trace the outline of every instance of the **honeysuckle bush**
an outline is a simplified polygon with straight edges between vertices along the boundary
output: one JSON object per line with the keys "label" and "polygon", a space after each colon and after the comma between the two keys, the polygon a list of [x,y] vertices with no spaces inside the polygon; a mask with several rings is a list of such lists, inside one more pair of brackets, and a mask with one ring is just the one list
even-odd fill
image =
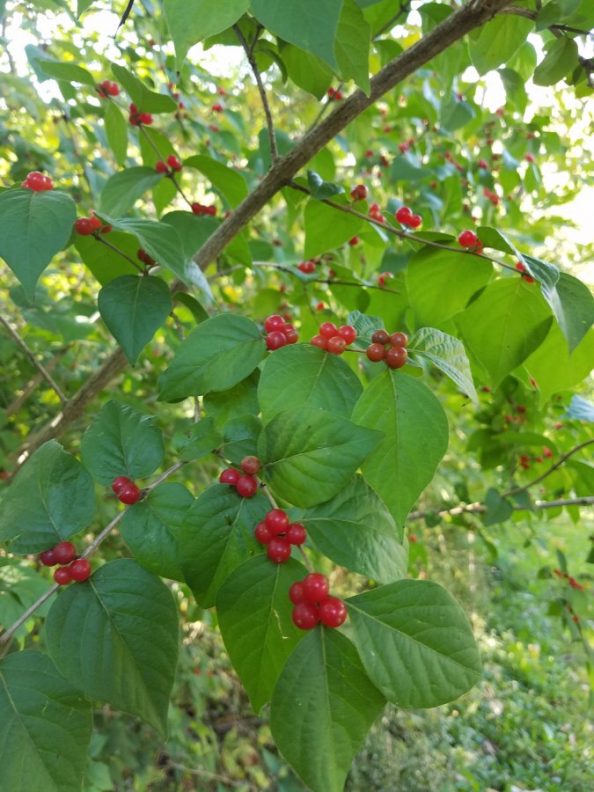
{"label": "honeysuckle bush", "polygon": [[[2,611],[0,721],[0,786],[16,791],[81,789],[95,708],[106,706],[140,718],[164,737],[181,636],[188,641],[202,609],[210,609],[255,712],[268,711],[276,747],[310,789],[342,790],[353,757],[388,701],[402,708],[431,708],[454,700],[481,680],[481,661],[465,611],[447,590],[425,576],[415,525],[461,524],[497,554],[497,525],[512,520],[536,527],[566,510],[579,529],[593,500],[591,371],[594,365],[594,297],[576,274],[592,249],[574,245],[556,208],[572,201],[593,166],[576,134],[593,79],[587,44],[594,13],[588,2],[509,5],[502,0],[477,0],[461,6],[364,0],[250,0],[136,2],[128,5],[114,39],[100,35],[100,25],[119,26],[110,4],[57,2],[4,4],[4,31],[29,44],[3,54],[2,191],[0,195],[0,256],[3,260],[1,461],[5,488],[0,505]],[[534,571],[563,587],[550,606],[587,649],[589,588],[559,554],[558,565]],[[294,617],[295,584],[314,571],[327,574],[347,613],[314,626]],[[256,526],[278,507],[307,531],[307,542],[285,559],[255,539]],[[74,581],[57,592],[38,557],[60,544],[63,560],[82,555]],[[239,467],[246,457],[257,457],[261,466],[248,488],[216,481],[222,469]],[[491,112],[483,99],[496,80],[505,90],[505,105]],[[124,476],[128,495],[121,511],[109,487]],[[547,86],[557,104],[540,111],[535,86]],[[331,325],[353,328],[333,347],[314,337],[338,337]],[[55,574],[62,585],[71,575],[64,565]]]}

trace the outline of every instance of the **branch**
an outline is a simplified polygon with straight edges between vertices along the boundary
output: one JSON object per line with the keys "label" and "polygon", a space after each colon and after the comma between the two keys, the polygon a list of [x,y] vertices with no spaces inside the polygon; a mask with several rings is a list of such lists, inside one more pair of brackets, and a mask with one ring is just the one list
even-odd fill
{"label": "branch", "polygon": [[[22,406],[36,389],[44,379],[43,375],[38,371],[36,373],[25,386],[19,395],[15,397],[13,401],[5,408],[5,416],[9,417],[19,411]],[[58,363],[66,354],[69,350],[68,346],[59,350],[48,362],[46,368],[48,372],[52,371]]]}
{"label": "branch", "polygon": [[501,494],[505,497],[519,493],[527,490],[531,487],[539,483],[560,467],[567,459],[577,452],[590,445],[594,444],[594,439],[590,439],[579,444],[571,449],[560,457],[550,468],[533,480],[524,486],[513,488]]}
{"label": "branch", "polygon": [[59,386],[53,378],[45,366],[38,360],[18,333],[9,323],[4,317],[0,316],[0,322],[6,329],[13,339],[22,350],[33,365],[38,371],[41,376],[55,392],[62,403],[67,402],[67,398]]}
{"label": "branch", "polygon": [[[564,506],[587,506],[594,505],[594,496],[584,496],[582,497],[559,499],[549,501],[537,500],[531,505],[512,505],[513,511],[530,511],[534,509],[545,509],[556,508]],[[456,516],[467,513],[484,513],[487,507],[482,503],[476,502],[471,504],[461,505],[448,509],[441,510],[437,512],[437,516]],[[436,513],[431,511],[415,511],[408,515],[407,520],[417,520]]]}
{"label": "branch", "polygon": [[391,62],[372,78],[369,97],[359,90],[341,104],[323,121],[304,135],[298,144],[285,156],[277,160],[257,187],[218,228],[201,247],[194,257],[195,262],[203,268],[216,259],[229,243],[288,181],[292,179],[304,165],[353,120],[395,86],[468,33],[490,19],[507,4],[510,0],[471,0],[465,6],[453,13],[428,34]]}
{"label": "branch", "polygon": [[[37,609],[53,596],[54,593],[59,590],[60,586],[55,584],[41,596],[7,629],[0,636],[0,647],[4,644],[8,644],[17,630],[34,614]],[[85,550],[79,557],[86,558],[96,551],[109,534],[119,523],[127,512],[127,508],[116,515]],[[144,490],[143,497],[147,495],[186,463],[182,461],[174,464],[162,474],[151,484]]]}
{"label": "branch", "polygon": [[[592,31],[567,25],[560,23],[554,23],[547,27],[552,32],[558,31],[563,32],[568,32],[590,37],[594,35]],[[525,8],[511,6],[503,9],[498,13],[521,16],[532,20],[536,20],[538,13],[535,11]]]}
{"label": "branch", "polygon": [[[255,59],[253,55],[253,46],[249,46],[239,26],[236,24],[232,27],[244,50],[256,81],[264,111],[266,119],[271,155],[271,162],[274,163],[278,158],[278,151],[273,120],[264,85]],[[253,43],[256,44],[257,35]]]}

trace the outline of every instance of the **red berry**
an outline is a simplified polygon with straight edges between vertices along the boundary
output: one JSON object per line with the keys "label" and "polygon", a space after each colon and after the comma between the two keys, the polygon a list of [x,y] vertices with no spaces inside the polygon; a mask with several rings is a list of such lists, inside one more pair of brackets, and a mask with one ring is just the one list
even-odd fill
{"label": "red berry", "polygon": [[315,606],[305,602],[300,602],[293,607],[292,616],[293,623],[300,629],[307,630],[314,628],[320,621],[318,610]]}
{"label": "red berry", "polygon": [[408,225],[409,221],[413,215],[412,210],[406,206],[402,206],[396,211],[395,216],[397,221],[404,225]]}
{"label": "red berry", "polygon": [[289,589],[289,597],[294,604],[298,604],[304,600],[304,595],[303,584],[300,582],[294,582]]}
{"label": "red berry", "polygon": [[408,221],[408,226],[414,229],[415,229],[421,226],[423,221],[421,216],[416,214],[413,214],[411,218]]}
{"label": "red berry", "polygon": [[142,124],[147,125],[151,125],[153,122],[153,118],[151,114],[149,113],[140,113],[138,117],[139,122]]}
{"label": "red berry", "polygon": [[487,170],[489,168],[488,164],[484,159],[480,159],[477,164],[478,164],[479,169]]}
{"label": "red berry", "polygon": [[300,523],[293,523],[288,526],[286,533],[286,539],[290,544],[298,546],[302,545],[306,541],[307,535],[305,527]]}
{"label": "red berry", "polygon": [[55,565],[58,563],[54,553],[54,549],[48,549],[40,554],[39,559],[43,565],[50,567]]}
{"label": "red berry", "polygon": [[191,204],[191,209],[192,213],[196,215],[200,215],[204,214],[203,209],[203,205],[197,202],[195,202]]}
{"label": "red berry", "polygon": [[327,340],[320,335],[315,335],[311,340],[311,344],[325,351],[327,347]]}
{"label": "red berry", "polygon": [[366,199],[368,194],[368,190],[366,186],[362,184],[358,184],[351,190],[350,194],[352,199],[358,201]]}
{"label": "red berry", "polygon": [[267,547],[267,555],[270,560],[278,564],[286,562],[291,555],[291,546],[285,539],[279,538],[272,538]]}
{"label": "red berry", "polygon": [[390,335],[383,329],[374,332],[371,339],[374,344],[380,344],[384,345],[390,342]]}
{"label": "red berry", "polygon": [[63,565],[69,564],[76,556],[76,547],[72,542],[66,541],[62,541],[52,549],[56,563]]}
{"label": "red berry", "polygon": [[287,339],[284,333],[277,331],[273,331],[275,332],[268,333],[266,337],[266,346],[268,350],[273,351],[279,349],[287,344]]}
{"label": "red berry", "polygon": [[[527,273],[527,270],[523,262],[519,261],[515,264],[515,269],[522,273]],[[522,274],[522,278],[528,283],[534,283],[535,279],[528,274]]]}
{"label": "red berry", "polygon": [[287,513],[283,510],[274,508],[265,515],[265,523],[272,533],[276,535],[285,532],[289,524]]}
{"label": "red berry", "polygon": [[91,573],[91,566],[89,561],[85,558],[81,558],[72,562],[68,568],[72,580],[78,582],[82,582],[88,579]]}
{"label": "red berry", "polygon": [[353,247],[358,245],[360,241],[360,237],[358,236],[353,236],[348,242],[349,246]]}
{"label": "red berry", "polygon": [[465,230],[459,234],[458,238],[458,242],[460,246],[468,249],[475,248],[479,240],[477,235],[473,231],[469,230]]}
{"label": "red berry", "polygon": [[343,601],[334,597],[329,597],[320,604],[319,612],[320,620],[325,626],[332,628],[336,628],[342,625],[346,619],[347,615],[347,610]]}
{"label": "red berry", "polygon": [[355,341],[357,337],[357,333],[354,327],[346,325],[348,326],[342,326],[338,328],[338,333],[345,341],[347,345],[351,344]]}
{"label": "red berry", "polygon": [[288,329],[284,333],[286,340],[287,344],[292,344],[297,343],[299,337],[297,331],[293,327],[289,325]]}
{"label": "red berry", "polygon": [[319,332],[320,336],[327,340],[337,335],[338,330],[335,324],[330,322],[325,322],[320,325]]}
{"label": "red berry", "polygon": [[310,573],[303,579],[304,595],[305,602],[316,603],[323,601],[328,597],[329,585],[326,576],[320,573]]}
{"label": "red berry", "polygon": [[316,262],[312,260],[308,260],[300,263],[297,268],[304,274],[310,274],[315,272],[316,266]]}
{"label": "red berry", "polygon": [[69,567],[61,567],[56,569],[53,575],[54,581],[59,585],[66,585],[72,581],[71,574]]}
{"label": "red berry", "polygon": [[255,456],[252,455],[244,457],[241,461],[240,466],[243,472],[250,475],[254,475],[258,473],[261,467],[260,460]]}
{"label": "red berry", "polygon": [[254,535],[258,542],[262,544],[268,544],[273,537],[273,532],[269,528],[263,520],[256,525],[256,527],[254,531]]}
{"label": "red berry", "polygon": [[245,475],[238,478],[236,485],[236,490],[241,497],[250,498],[254,496],[258,489],[258,481],[253,476]]}
{"label": "red berry", "polygon": [[264,328],[267,333],[275,331],[282,331],[285,325],[285,321],[281,315],[274,314],[267,317],[264,323]]}
{"label": "red berry", "polygon": [[180,171],[183,167],[181,162],[175,155],[171,155],[167,157],[167,164],[175,171]]}
{"label": "red berry", "polygon": [[346,341],[341,336],[337,335],[328,340],[327,345],[327,350],[330,354],[339,355],[343,353],[347,345]]}
{"label": "red berry", "polygon": [[29,173],[21,185],[24,188],[37,192],[45,191],[53,189],[53,184],[52,179],[38,171],[34,171]]}
{"label": "red berry", "polygon": [[241,475],[240,471],[235,468],[231,467],[221,472],[219,479],[219,483],[224,484],[235,486],[237,483]]}
{"label": "red berry", "polygon": [[[101,220],[92,213],[90,217],[89,216],[89,220],[94,231],[95,230],[103,229],[103,224]],[[109,230],[111,230],[111,227],[109,227]]]}
{"label": "red berry", "polygon": [[406,347],[408,343],[408,337],[405,333],[399,332],[394,332],[390,337],[390,343],[395,347]]}
{"label": "red berry", "polygon": [[124,489],[133,483],[128,477],[120,476],[115,479],[112,483],[112,488],[113,492],[117,495]]}
{"label": "red berry", "polygon": [[216,103],[212,105],[212,111],[218,113],[223,112],[224,108],[223,107],[220,103]]}
{"label": "red berry", "polygon": [[156,173],[165,174],[169,172],[169,169],[166,163],[161,160],[158,160],[155,166]]}
{"label": "red berry", "polygon": [[96,225],[91,218],[83,217],[77,219],[74,224],[74,229],[78,234],[83,236],[90,235],[96,230]]}
{"label": "red berry", "polygon": [[123,503],[127,505],[132,505],[136,503],[140,498],[142,493],[139,487],[135,483],[131,482],[130,484],[120,491],[118,495],[118,499]]}
{"label": "red berry", "polygon": [[321,311],[325,309],[325,304],[322,302],[318,302],[316,305],[316,309],[317,311]]}
{"label": "red berry", "polygon": [[392,369],[398,369],[405,365],[408,356],[406,348],[402,347],[390,347],[385,354],[385,361],[388,367]]}
{"label": "red berry", "polygon": [[373,362],[377,362],[384,359],[386,352],[384,345],[377,343],[373,343],[367,347],[366,351],[366,355],[369,360]]}

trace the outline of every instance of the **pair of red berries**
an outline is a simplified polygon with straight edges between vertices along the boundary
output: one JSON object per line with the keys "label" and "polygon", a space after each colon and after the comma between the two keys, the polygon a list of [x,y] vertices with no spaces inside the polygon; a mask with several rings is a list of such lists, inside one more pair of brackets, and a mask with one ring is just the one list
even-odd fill
{"label": "pair of red berries", "polygon": [[515,269],[521,273],[522,273],[522,279],[528,283],[534,283],[535,279],[530,275],[529,275],[526,267],[523,262],[519,261],[515,263]]}
{"label": "pair of red berries", "polygon": [[268,350],[273,351],[291,344],[297,343],[298,339],[298,334],[293,325],[285,321],[283,317],[277,314],[274,314],[267,317],[264,323],[264,328],[266,332],[266,346]]}
{"label": "pair of red berries", "polygon": [[191,210],[193,214],[200,216],[216,216],[217,212],[216,206],[212,205],[205,205],[198,202],[191,203]]}
{"label": "pair of red berries", "polygon": [[109,96],[118,96],[120,92],[119,86],[114,82],[106,80],[97,85],[96,89],[98,93],[101,97],[105,98]]}
{"label": "pair of red berries", "polygon": [[89,216],[91,217],[82,217],[77,219],[74,224],[74,230],[80,235],[85,236],[90,235],[102,229],[103,225],[102,221],[94,215]]}
{"label": "pair of red berries", "polygon": [[143,112],[139,112],[138,108],[133,102],[129,106],[129,123],[134,126],[149,125],[153,124],[153,116],[149,113]]}
{"label": "pair of red berries", "polygon": [[338,328],[334,323],[326,322],[320,326],[318,335],[314,336],[311,340],[311,344],[323,350],[335,355],[340,355],[346,350],[347,346],[353,343],[357,337],[357,333],[354,327],[346,325]]}
{"label": "pair of red berries", "polygon": [[254,531],[255,538],[262,544],[267,546],[267,555],[270,560],[278,564],[286,562],[290,558],[292,545],[300,546],[306,541],[307,535],[305,527],[300,523],[290,523],[287,513],[283,510],[275,508],[266,514],[264,520],[258,523]]}
{"label": "pair of red berries", "polygon": [[142,248],[138,248],[137,255],[138,259],[148,267],[156,266],[156,261]]}
{"label": "pair of red berries", "polygon": [[217,113],[221,113],[224,112],[224,108],[222,104],[218,103],[216,103],[212,105],[212,111]]}
{"label": "pair of red berries", "polygon": [[376,221],[381,223],[385,223],[386,219],[377,203],[372,203],[368,210],[369,217]]}
{"label": "pair of red berries", "polygon": [[468,250],[478,253],[482,252],[483,248],[483,244],[475,232],[471,230],[465,230],[459,234],[458,239],[460,246]]}
{"label": "pair of red berries", "polygon": [[366,348],[366,355],[369,360],[373,362],[378,362],[383,360],[390,369],[398,369],[405,365],[408,355],[406,347],[408,343],[408,336],[404,333],[400,332],[396,332],[390,335],[386,330],[382,329],[375,332],[372,336],[372,343]]}
{"label": "pair of red berries", "polygon": [[378,277],[377,281],[379,287],[384,287],[389,279],[391,279],[394,277],[393,273],[389,272],[382,272]]}
{"label": "pair of red berries", "polygon": [[345,622],[347,615],[347,610],[343,601],[329,595],[329,585],[327,577],[319,573],[310,573],[301,581],[293,583],[289,590],[289,596],[294,605],[292,613],[292,620],[297,627],[304,630],[312,629],[319,623],[331,628],[337,628]]}
{"label": "pair of red berries", "polygon": [[233,486],[241,497],[250,498],[254,496],[258,489],[258,482],[255,476],[259,471],[261,467],[260,460],[255,456],[251,455],[243,458],[240,464],[241,471],[234,467],[230,467],[221,472],[219,479],[219,483]]}
{"label": "pair of red berries", "polygon": [[485,187],[483,191],[484,196],[495,206],[499,205],[500,199],[496,192],[490,190],[489,188]]}
{"label": "pair of red berries", "polygon": [[130,479],[127,477],[122,476],[115,478],[112,484],[112,490],[120,501],[121,502],[127,505],[133,505],[140,500],[142,493],[139,487]]}
{"label": "pair of red berries", "polygon": [[368,190],[366,186],[362,184],[358,184],[351,190],[350,194],[351,198],[355,201],[361,201],[366,199],[368,195]]}
{"label": "pair of red berries", "polygon": [[183,166],[180,160],[174,155],[169,155],[165,161],[160,160],[156,162],[155,167],[156,172],[162,174],[168,174],[172,171],[174,172],[178,172],[182,170]]}
{"label": "pair of red berries", "polygon": [[91,573],[91,567],[89,561],[83,558],[76,558],[77,555],[75,546],[72,542],[66,541],[62,541],[53,548],[45,551],[40,554],[39,558],[42,564],[49,567],[60,564],[60,568],[55,571],[53,576],[56,583],[60,585],[65,585],[71,581],[82,582],[88,579]]}
{"label": "pair of red berries", "polygon": [[416,214],[407,206],[401,206],[395,213],[395,218],[400,224],[413,229],[416,229],[422,225],[422,218],[420,215]]}
{"label": "pair of red berries", "polygon": [[327,95],[330,100],[337,101],[341,101],[344,97],[343,93],[339,90],[331,87],[327,89]]}
{"label": "pair of red berries", "polygon": [[312,259],[305,261],[301,262],[297,267],[302,273],[307,274],[311,274],[316,271],[317,262]]}
{"label": "pair of red berries", "polygon": [[29,189],[35,192],[47,191],[53,189],[53,182],[51,178],[38,171],[34,171],[29,173],[25,179],[21,184],[21,188]]}

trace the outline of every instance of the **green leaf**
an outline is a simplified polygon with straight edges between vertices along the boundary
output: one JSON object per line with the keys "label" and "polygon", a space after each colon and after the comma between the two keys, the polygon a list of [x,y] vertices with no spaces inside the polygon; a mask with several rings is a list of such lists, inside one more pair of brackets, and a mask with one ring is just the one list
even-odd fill
{"label": "green leaf", "polygon": [[184,435],[181,441],[177,446],[180,458],[185,461],[189,461],[202,458],[208,455],[222,443],[222,436],[216,426],[213,417],[205,417],[197,423],[192,424],[188,433]]}
{"label": "green leaf", "polygon": [[269,356],[263,367],[258,390],[258,397],[264,421],[268,421],[275,415],[284,410],[297,409],[302,406],[322,409],[342,417],[349,417],[363,389],[359,380],[350,367],[340,358],[326,353],[310,345],[301,344],[282,348]]}
{"label": "green leaf", "polygon": [[124,351],[129,362],[134,363],[144,347],[152,338],[157,329],[165,322],[172,308],[172,303],[169,289],[163,280],[156,277],[127,275],[112,280],[101,289],[98,298],[98,308],[103,320]]}
{"label": "green leaf", "polygon": [[160,377],[160,399],[167,401],[177,401],[190,396],[196,396],[213,391],[222,391],[232,387],[249,375],[264,357],[265,344],[258,326],[247,318],[228,314],[220,314],[204,322],[194,329],[179,347],[170,366]]}
{"label": "green leaf", "polygon": [[209,416],[213,416],[218,430],[223,429],[232,418],[244,415],[256,416],[260,410],[258,402],[257,389],[259,378],[259,372],[257,368],[253,373],[233,387],[225,391],[207,394],[203,400],[204,408]]}
{"label": "green leaf", "polygon": [[499,66],[508,62],[528,37],[534,26],[533,20],[511,15],[501,15],[488,22],[469,35],[469,50],[472,63],[481,75]]}
{"label": "green leaf", "polygon": [[38,60],[39,68],[49,76],[55,79],[85,84],[95,89],[95,81],[92,75],[85,69],[73,63],[68,63],[56,62],[48,60]]}
{"label": "green leaf", "polygon": [[[588,376],[593,367],[594,355],[594,330],[590,330],[570,355],[566,339],[557,323],[553,323],[545,340],[525,362],[524,366],[531,377],[536,381],[542,404],[554,393],[572,389]],[[551,360],[556,363],[551,366]]]}
{"label": "green leaf", "polygon": [[12,652],[0,662],[0,788],[9,792],[80,792],[87,760],[87,753],[92,731],[92,714],[90,704],[63,679],[48,656],[34,651]]}
{"label": "green leaf", "polygon": [[[114,230],[109,235],[109,242],[122,253],[117,252],[99,242],[94,236],[82,236],[75,233],[74,244],[84,263],[102,286],[113,279],[124,275],[138,274],[138,270],[133,265],[124,255],[133,260],[137,260],[137,252],[139,248],[139,242],[134,236]],[[139,265],[142,263],[138,260]]]}
{"label": "green leaf", "polygon": [[478,398],[473,381],[469,362],[462,342],[455,337],[433,328],[426,327],[418,330],[410,340],[408,348],[409,352],[417,358],[429,361],[446,374],[458,387],[478,405]]}
{"label": "green leaf", "polygon": [[163,0],[163,9],[171,37],[175,47],[177,63],[181,65],[187,53],[191,46],[211,36],[217,35],[233,25],[249,9],[249,0],[227,0],[213,4],[211,0]]}
{"label": "green leaf", "polygon": [[[569,351],[573,352],[594,322],[594,298],[589,288],[581,281],[566,273],[560,273],[557,283],[552,287],[543,284],[541,288],[543,294],[553,311],[560,327],[567,340]],[[532,272],[532,261],[531,257],[527,257],[530,268]]]}
{"label": "green leaf", "polygon": [[390,171],[391,178],[395,181],[418,181],[428,177],[431,173],[428,169],[421,167],[419,163],[419,159],[415,154],[407,153],[395,157],[392,164]]}
{"label": "green leaf", "polygon": [[85,464],[99,484],[108,485],[118,476],[127,476],[132,479],[143,478],[155,471],[163,462],[164,450],[162,436],[152,417],[145,415],[132,407],[113,401],[108,401],[101,409],[83,436],[81,443],[81,453]]}
{"label": "green leaf", "polygon": [[446,590],[434,582],[425,580],[402,580],[350,598],[347,603],[355,643],[364,666],[370,678],[388,700],[403,708],[421,708],[438,706],[458,698],[478,682],[481,675],[480,659],[469,622],[462,608]]}
{"label": "green leaf", "polygon": [[306,258],[311,258],[342,244],[358,234],[363,225],[364,221],[357,217],[340,211],[315,199],[310,199],[306,205],[304,213],[305,235],[305,247],[304,254]]}
{"label": "green leaf", "polygon": [[120,166],[124,164],[127,155],[128,135],[128,125],[121,111],[115,102],[110,101],[105,103],[104,116],[104,123],[107,140],[117,162]]}
{"label": "green leaf", "polygon": [[409,262],[405,275],[408,297],[418,325],[438,325],[464,309],[473,294],[486,285],[491,277],[493,268],[490,262],[468,253],[459,253],[425,248],[415,254]]}
{"label": "green leaf", "polygon": [[242,174],[210,157],[202,155],[195,155],[184,160],[184,166],[196,169],[209,179],[212,184],[228,201],[231,206],[235,207],[243,201],[248,195],[248,185]]}
{"label": "green leaf", "polygon": [[73,224],[76,218],[75,204],[69,195],[54,190],[38,192],[27,189],[10,189],[0,193],[0,255],[12,270],[22,285],[28,298],[33,298],[36,285],[40,275],[56,254],[66,246],[71,235]]}
{"label": "green leaf", "polygon": [[307,173],[307,178],[308,184],[311,194],[314,198],[321,199],[328,198],[339,194],[344,193],[344,188],[332,182],[324,181],[320,175],[314,171],[310,170]]}
{"label": "green leaf", "polygon": [[277,745],[284,757],[313,792],[342,792],[349,768],[369,729],[383,708],[385,702],[383,697],[370,681],[351,642],[336,630],[317,627],[306,635],[291,655],[279,679],[273,694],[271,713],[271,731]]}
{"label": "green leaf", "polygon": [[371,29],[355,0],[344,0],[339,21],[336,37],[335,52],[340,74],[343,80],[353,79],[368,95],[370,90],[369,73],[369,54],[371,38]]}
{"label": "green leaf", "polygon": [[165,266],[186,282],[192,282],[191,272],[187,266],[181,241],[176,231],[172,226],[165,223],[143,219],[131,218],[116,219],[103,214],[102,219],[112,225],[114,229],[129,233],[134,235],[144,250],[161,265]]}
{"label": "green leaf", "polygon": [[361,476],[357,476],[332,499],[310,510],[297,512],[294,519],[305,524],[309,535],[320,552],[342,566],[381,582],[389,582],[406,576],[407,554],[399,538],[399,533],[387,507]]}
{"label": "green leaf", "polygon": [[366,479],[382,498],[392,513],[401,532],[408,513],[424,489],[430,482],[441,459],[447,450],[448,440],[448,428],[447,419],[441,404],[423,382],[405,375],[387,371],[373,379],[364,392],[354,410],[353,420],[362,425],[381,431],[384,437],[381,443],[363,464],[362,471]]}
{"label": "green leaf", "polygon": [[315,96],[317,99],[321,99],[332,82],[333,72],[316,56],[290,44],[285,44],[280,51],[290,79],[299,87]]}
{"label": "green leaf", "polygon": [[159,113],[173,113],[177,111],[177,104],[170,96],[152,91],[134,75],[125,68],[115,63],[111,64],[112,71],[116,79],[128,93],[131,100],[137,106],[139,111],[158,114]]}
{"label": "green leaf", "polygon": [[262,547],[255,539],[253,533],[256,524],[263,519],[270,507],[269,500],[259,493],[252,498],[241,498],[231,486],[215,484],[200,494],[187,513],[178,536],[181,567],[187,582],[200,606],[207,608],[213,606],[219,589],[231,572],[250,557],[262,552]]}
{"label": "green leaf", "polygon": [[489,374],[493,385],[498,385],[504,377],[524,361],[544,340],[549,330],[552,320],[548,307],[534,284],[527,284],[520,278],[499,279],[487,286],[477,299],[456,319],[466,346]]}
{"label": "green leaf", "polygon": [[287,0],[280,4],[275,0],[251,0],[251,12],[270,32],[310,53],[318,56],[333,68],[337,67],[334,47],[344,0]]}
{"label": "green leaf", "polygon": [[244,415],[235,418],[231,418],[225,425],[223,429],[223,441],[220,450],[224,457],[234,464],[239,465],[241,461],[245,456],[252,455],[257,455],[258,439],[262,428],[259,420],[253,416],[248,415]]}
{"label": "green leaf", "polygon": [[153,574],[184,582],[185,578],[179,560],[180,554],[177,537],[186,514],[194,501],[193,497],[183,485],[176,483],[165,483],[152,490],[146,498],[127,509],[120,526],[121,534],[140,565]]}
{"label": "green leaf", "polygon": [[0,541],[10,542],[10,552],[18,554],[36,553],[53,547],[60,541],[80,532],[88,526],[95,514],[95,497],[92,479],[84,467],[55,440],[51,440],[41,446],[21,469],[10,487],[5,491],[0,503]]}
{"label": "green leaf", "polygon": [[565,36],[551,40],[545,46],[546,54],[543,60],[539,63],[534,72],[533,81],[536,85],[547,86],[553,85],[574,70],[579,61],[579,56],[577,44],[572,38]]}
{"label": "green leaf", "polygon": [[534,257],[525,254],[521,254],[517,256],[527,265],[527,269],[530,273],[541,285],[543,293],[546,299],[547,291],[553,288],[558,283],[560,276],[560,272],[557,267]]}
{"label": "green leaf", "polygon": [[295,505],[307,508],[332,498],[347,484],[363,461],[378,444],[380,437],[379,433],[356,425],[352,422],[328,412],[306,406],[277,414],[264,428],[260,438],[259,455],[264,463],[264,472],[272,488],[277,495]]}
{"label": "green leaf", "polygon": [[58,669],[66,679],[79,686],[88,698],[107,703],[116,709],[138,716],[165,735],[168,706],[177,662],[179,634],[177,608],[171,592],[159,578],[145,570],[131,559],[121,559],[105,563],[85,582],[63,590],[50,609],[45,626],[48,650]]}
{"label": "green leaf", "polygon": [[484,525],[488,526],[505,522],[513,513],[513,507],[511,503],[503,497],[500,494],[495,488],[488,488],[485,498],[485,506],[486,508],[483,519]]}
{"label": "green leaf", "polygon": [[292,606],[288,593],[290,586],[307,575],[307,570],[299,563],[292,559],[283,564],[275,564],[262,554],[247,561],[235,569],[227,579],[219,591],[216,604],[221,634],[231,661],[249,695],[253,710],[257,712],[269,701],[278,678],[288,658],[303,636],[303,632],[294,626],[291,616]]}
{"label": "green leaf", "polygon": [[146,192],[163,179],[163,175],[156,172],[153,168],[139,166],[126,169],[112,175],[107,181],[101,192],[100,199],[100,211],[107,213],[111,216],[119,217],[132,207],[137,200]]}

